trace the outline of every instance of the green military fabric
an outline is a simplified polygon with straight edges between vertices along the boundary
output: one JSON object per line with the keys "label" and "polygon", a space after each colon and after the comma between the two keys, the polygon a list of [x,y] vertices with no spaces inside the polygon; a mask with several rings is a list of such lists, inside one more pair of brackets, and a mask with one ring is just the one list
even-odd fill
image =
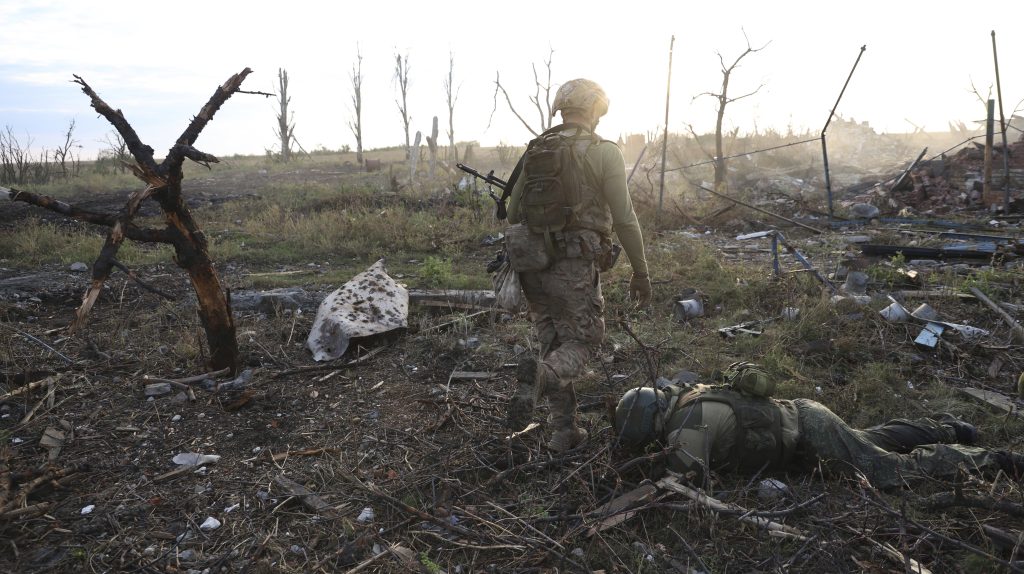
{"label": "green military fabric", "polygon": [[[906,454],[886,450],[874,442],[880,438],[881,434],[854,429],[823,405],[812,400],[796,399],[795,403],[799,413],[800,434],[799,447],[806,455],[817,458],[829,470],[844,475],[860,472],[875,486],[881,488],[894,488],[926,477],[947,478],[954,476],[961,467],[969,471],[995,471],[1001,468],[995,452],[982,448],[953,444],[929,444],[910,449]],[[948,432],[938,438],[950,441],[954,438]],[[896,435],[882,438],[889,441]],[[935,435],[943,434],[935,428]],[[918,435],[918,439],[925,439],[924,435]],[[905,439],[913,435],[904,434]]]}
{"label": "green military fabric", "polygon": [[[698,385],[696,393],[688,394],[689,390],[673,386],[665,389],[670,395],[670,407],[664,430],[664,443],[673,449],[668,458],[668,465],[674,471],[686,474],[692,471],[701,477],[705,467],[714,470],[721,470],[739,465],[744,461],[735,460],[736,455],[741,452],[736,443],[739,432],[737,420],[732,408],[728,403],[715,400],[696,400],[702,394],[710,392],[733,394],[739,400],[744,399],[740,394],[723,388]],[[777,463],[782,463],[784,454],[794,452],[799,434],[798,416],[796,408],[792,401],[768,399],[780,414],[782,448]],[[676,403],[685,395],[684,402]]]}
{"label": "green military fabric", "polygon": [[[586,159],[601,185],[600,194],[591,205],[585,207],[584,211],[593,211],[593,213],[582,213],[580,219],[584,222],[592,222],[592,227],[605,227],[601,222],[610,214],[612,227],[628,257],[634,273],[649,274],[645,255],[641,229],[633,207],[626,182],[625,164],[621,152],[613,142],[600,139],[600,142],[587,148]],[[526,177],[519,177],[513,187],[507,211],[509,224],[522,223],[521,203]],[[576,133],[579,127],[571,124],[566,124],[568,133]],[[605,235],[609,231],[605,229],[593,229]],[[589,133],[584,127],[582,133]]]}
{"label": "green military fabric", "polygon": [[903,419],[894,419],[882,424],[862,430],[868,440],[877,446],[887,451],[907,454],[919,445],[954,443],[958,442],[955,430],[950,425],[931,418],[913,420]]}

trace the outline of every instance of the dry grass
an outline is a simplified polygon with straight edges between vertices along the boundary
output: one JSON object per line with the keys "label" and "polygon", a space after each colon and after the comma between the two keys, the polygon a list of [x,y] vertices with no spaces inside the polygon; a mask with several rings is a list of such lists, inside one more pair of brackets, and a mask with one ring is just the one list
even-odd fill
{"label": "dry grass", "polygon": [[[44,404],[26,424],[20,416],[46,396],[40,390],[5,403],[14,415],[0,420],[0,433],[16,472],[33,472],[47,455],[39,440],[45,428],[67,422],[73,430],[56,464],[88,462],[91,467],[33,493],[28,503],[49,503],[47,511],[1,522],[0,567],[12,571],[165,571],[344,572],[393,543],[410,549],[418,565],[411,569],[387,555],[367,571],[530,572],[555,571],[663,572],[669,560],[712,571],[900,571],[905,567],[881,554],[874,542],[890,544],[937,572],[995,570],[995,564],[925,530],[963,541],[1001,560],[1010,555],[980,534],[981,524],[1019,530],[1019,517],[991,509],[928,508],[925,496],[954,491],[1020,505],[1021,489],[1004,478],[962,477],[956,485],[935,481],[908,492],[877,493],[854,481],[825,480],[815,471],[780,473],[791,493],[779,500],[762,500],[749,477],[719,476],[712,485],[715,496],[753,510],[773,512],[814,539],[807,543],[770,537],[722,514],[670,498],[644,509],[629,521],[589,538],[585,530],[600,519],[587,513],[659,472],[652,463],[619,470],[634,454],[614,450],[602,401],[644,380],[648,358],[667,376],[685,368],[705,376],[737,359],[757,359],[783,380],[780,397],[814,397],[857,426],[948,410],[978,423],[986,446],[1020,449],[1024,425],[961,400],[955,389],[968,383],[1006,391],[1024,364],[1017,347],[1001,348],[1008,331],[984,309],[970,303],[932,300],[943,313],[994,330],[990,344],[926,353],[912,347],[915,330],[878,319],[881,300],[856,310],[830,304],[820,285],[806,272],[773,279],[767,254],[722,249],[735,242],[724,232],[696,238],[668,230],[648,236],[656,299],[650,311],[634,311],[625,297],[630,268],[622,264],[604,277],[609,332],[601,356],[578,386],[584,423],[592,438],[567,456],[554,457],[544,449],[542,433],[529,434],[517,449],[503,439],[504,404],[514,388],[515,347],[530,345],[531,330],[524,317],[414,310],[408,330],[352,350],[387,347],[364,364],[294,372],[312,363],[303,345],[315,310],[238,314],[239,343],[253,375],[248,402],[236,411],[232,406],[242,395],[197,390],[197,401],[145,400],[145,376],[176,378],[204,372],[205,345],[185,279],[166,253],[137,255],[138,272],[182,298],[165,302],[114,275],[84,334],[67,339],[61,333],[85,287],[82,276],[40,288],[38,302],[23,297],[0,300],[1,389],[15,388],[15,375],[41,370],[61,372],[53,407]],[[434,189],[384,194],[373,186],[378,174],[329,175],[274,164],[263,181],[255,158],[210,175],[191,174],[210,203],[196,207],[225,283],[234,288],[300,286],[321,296],[385,253],[389,270],[411,286],[488,286],[483,267],[496,248],[479,245],[484,235],[496,232],[487,206]],[[20,222],[3,230],[5,267],[56,266],[77,257],[90,262],[98,240],[74,226]],[[1020,298],[1019,277],[991,270],[966,276],[938,274],[927,281],[987,285],[1007,301]],[[223,459],[203,473],[156,480],[183,450],[219,454]],[[798,320],[771,322],[760,337],[719,338],[717,328],[780,314],[783,307],[800,307]],[[709,315],[683,324],[672,321],[672,301],[687,286],[701,290]],[[334,519],[312,511],[274,481],[285,475],[323,497],[340,515]],[[793,240],[821,269],[832,269],[844,255],[833,244],[793,233]],[[450,381],[454,370],[494,372],[486,381]],[[70,366],[17,331],[39,338],[76,362]],[[887,284],[888,261],[868,269],[879,287]],[[210,515],[224,524],[209,533],[197,528]],[[997,378],[985,373],[994,357],[1006,362]],[[259,197],[239,195],[235,182],[264,182],[245,188]],[[356,520],[364,506],[375,509],[372,523]],[[828,351],[814,351],[807,343],[830,340]],[[624,321],[644,344],[641,348],[622,327]]]}

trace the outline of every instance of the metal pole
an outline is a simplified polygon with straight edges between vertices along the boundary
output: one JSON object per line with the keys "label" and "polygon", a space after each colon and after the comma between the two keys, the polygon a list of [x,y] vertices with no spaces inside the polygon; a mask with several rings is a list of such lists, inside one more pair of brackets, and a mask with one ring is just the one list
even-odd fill
{"label": "metal pole", "polygon": [[987,101],[987,115],[986,124],[984,156],[982,204],[988,209],[992,203],[992,157],[994,133],[994,112],[995,102],[992,98]]}
{"label": "metal pole", "polygon": [[995,33],[994,29],[991,33],[997,92],[999,103],[1001,138],[1003,147],[1003,156],[1004,178],[1003,182],[1004,200],[1004,214],[1009,214],[1009,180],[1008,147],[1006,133],[1006,124],[1004,115],[998,61],[996,47]]}
{"label": "metal pole", "polygon": [[821,132],[821,136],[823,155],[823,163],[828,204],[829,221],[832,222],[834,216],[833,207],[833,200],[827,153],[826,136],[827,129],[833,117],[841,99],[863,54],[866,49],[866,45],[863,45],[854,64]]}
{"label": "metal pole", "polygon": [[659,190],[659,213],[661,212],[663,205],[665,166],[667,150],[669,113],[670,96],[672,65],[674,42],[674,33],[671,37],[669,54],[668,71],[668,77],[666,93],[665,121],[663,138],[660,177]]}

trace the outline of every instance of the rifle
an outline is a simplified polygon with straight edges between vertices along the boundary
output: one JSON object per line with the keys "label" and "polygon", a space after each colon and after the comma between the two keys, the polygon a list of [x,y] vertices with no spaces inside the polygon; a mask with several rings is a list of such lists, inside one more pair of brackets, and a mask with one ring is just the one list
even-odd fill
{"label": "rifle", "polygon": [[506,220],[507,214],[505,202],[511,193],[511,189],[506,181],[494,176],[494,169],[485,175],[470,167],[457,162],[456,167],[469,174],[484,181],[484,182],[497,187],[503,191],[503,195],[500,197],[490,190],[488,190],[488,194],[496,205],[496,216],[498,220]]}

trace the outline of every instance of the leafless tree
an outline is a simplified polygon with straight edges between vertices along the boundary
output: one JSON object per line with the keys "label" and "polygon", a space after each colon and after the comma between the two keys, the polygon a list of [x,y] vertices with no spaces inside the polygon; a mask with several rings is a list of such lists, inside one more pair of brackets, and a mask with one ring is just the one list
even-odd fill
{"label": "leafless tree", "polygon": [[[182,193],[183,163],[190,160],[207,167],[220,160],[193,147],[200,134],[223,104],[235,93],[256,93],[267,96],[272,94],[242,91],[239,87],[251,70],[247,68],[227,79],[193,118],[161,163],[156,163],[153,148],[143,142],[121,111],[110,106],[78,75],[73,80],[90,99],[93,109],[109,121],[122,137],[135,161],[131,167],[133,173],[145,183],[145,188],[130,193],[124,207],[117,212],[102,213],[67,204],[54,198],[16,189],[0,188],[12,201],[20,201],[51,210],[71,218],[111,228],[92,268],[92,280],[76,313],[70,329],[74,331],[83,328],[113,269],[121,269],[144,288],[167,298],[173,297],[142,281],[135,272],[116,259],[119,250],[125,239],[168,244],[175,248],[174,261],[187,272],[196,296],[200,321],[205,331],[213,370],[227,369],[235,373],[240,363],[234,322],[228,293],[223,289],[208,251],[208,240],[193,216]],[[165,226],[161,228],[141,227],[135,219],[143,202],[154,199],[164,213]]]}
{"label": "leafless tree", "polygon": [[439,131],[438,128],[438,117],[433,115],[431,135],[426,136],[430,157],[429,170],[429,177],[432,178],[435,176],[437,156],[438,140]]}
{"label": "leafless tree", "polygon": [[278,104],[277,127],[274,134],[279,138],[281,148],[280,155],[282,161],[286,162],[291,159],[291,145],[294,140],[294,132],[295,126],[293,120],[293,113],[289,114],[288,107],[290,103],[290,97],[288,93],[289,78],[286,70],[279,68],[278,78],[279,82],[278,90],[275,96]]}
{"label": "leafless tree", "polygon": [[104,141],[107,145],[106,149],[100,152],[100,157],[110,157],[114,164],[114,169],[124,174],[131,159],[131,155],[128,149],[127,143],[117,130],[107,133]]}
{"label": "leafless tree", "polygon": [[536,136],[551,127],[552,114],[551,109],[551,97],[552,85],[551,80],[552,72],[553,48],[549,48],[548,58],[544,62],[546,73],[546,80],[542,84],[536,64],[532,64],[533,73],[535,84],[535,93],[529,99],[536,109],[539,117],[540,130],[535,130],[516,109],[505,87],[500,83],[500,72],[496,72],[494,100],[494,107],[491,114],[491,120],[497,109],[499,92],[502,94],[510,110],[531,134]]}
{"label": "leafless tree", "polygon": [[351,97],[351,101],[354,115],[354,119],[348,123],[348,125],[356,140],[356,160],[359,165],[363,165],[363,143],[362,139],[363,127],[361,118],[362,110],[362,101],[361,90],[363,79],[361,69],[362,57],[357,43],[357,56],[356,61],[353,65],[350,77],[353,93]]}
{"label": "leafless tree", "polygon": [[402,119],[405,137],[406,160],[410,158],[410,126],[411,118],[408,112],[407,100],[409,77],[409,72],[408,53],[404,57],[400,54],[396,54],[395,59],[394,79],[399,89],[400,99],[396,99],[396,103]]}
{"label": "leafless tree", "polygon": [[449,160],[454,162],[458,157],[458,151],[455,143],[453,121],[455,107],[461,87],[454,89],[454,57],[450,51],[449,58],[449,71],[444,83],[447,98],[448,116],[448,129],[447,134],[449,141]]}
{"label": "leafless tree", "polygon": [[743,58],[750,54],[755,53],[765,48],[770,42],[758,48],[751,47],[749,39],[744,30],[743,34],[747,44],[747,48],[731,64],[727,66],[721,53],[716,51],[719,59],[722,76],[722,84],[720,93],[706,92],[699,94],[693,98],[694,100],[702,96],[711,96],[718,101],[715,135],[714,173],[715,177],[714,186],[716,190],[721,191],[726,181],[726,162],[723,147],[723,121],[727,105],[757,93],[765,84],[760,85],[753,91],[737,97],[729,97],[728,90],[732,72],[737,68]]}
{"label": "leafless tree", "polygon": [[[77,173],[77,163],[72,152],[73,148],[78,147],[78,141],[74,139],[74,131],[76,126],[76,122],[73,118],[69,123],[65,136],[65,140],[54,152],[54,157],[55,163],[59,163],[62,177],[66,178]],[[71,163],[71,169],[69,172],[68,159]]]}

